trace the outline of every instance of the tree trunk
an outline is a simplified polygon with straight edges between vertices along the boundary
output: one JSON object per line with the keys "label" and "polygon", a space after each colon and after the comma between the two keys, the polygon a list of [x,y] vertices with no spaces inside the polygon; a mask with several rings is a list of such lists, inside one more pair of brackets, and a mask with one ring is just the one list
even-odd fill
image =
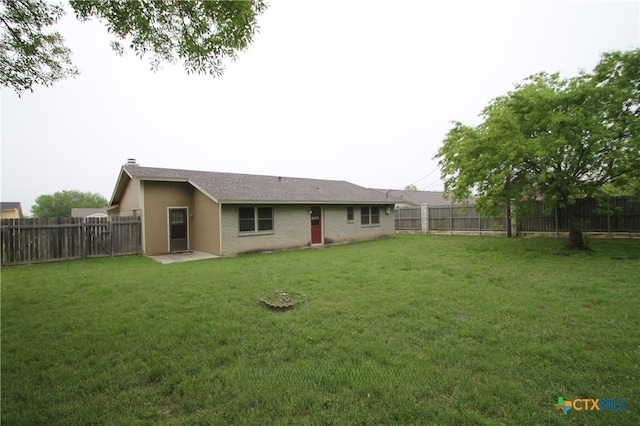
{"label": "tree trunk", "polygon": [[568,249],[577,250],[586,250],[588,249],[585,243],[582,230],[578,227],[571,227],[569,231],[569,239],[567,247]]}
{"label": "tree trunk", "polygon": [[512,237],[511,216],[511,204],[510,200],[507,200],[506,207],[506,217],[507,233],[507,237],[510,238]]}
{"label": "tree trunk", "polygon": [[573,250],[590,250],[584,239],[582,225],[582,221],[580,215],[578,211],[577,206],[573,205],[568,205],[567,208],[569,231],[569,239],[567,244],[567,248]]}
{"label": "tree trunk", "polygon": [[511,177],[512,176],[508,175],[505,182],[504,191],[508,196],[505,198],[507,198],[506,205],[506,212],[507,237],[510,238],[512,237],[511,220],[511,197],[509,193],[509,189]]}

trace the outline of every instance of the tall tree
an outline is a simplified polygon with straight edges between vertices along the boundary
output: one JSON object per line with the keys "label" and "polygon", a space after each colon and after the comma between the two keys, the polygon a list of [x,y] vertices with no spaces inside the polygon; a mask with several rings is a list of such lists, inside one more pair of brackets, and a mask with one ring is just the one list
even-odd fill
{"label": "tall tree", "polygon": [[76,190],[63,190],[50,195],[42,195],[36,198],[35,204],[31,209],[32,216],[36,218],[63,217],[70,217],[72,208],[99,208],[107,206],[107,200],[101,195],[96,193],[75,191]]}
{"label": "tall tree", "polygon": [[[224,59],[236,59],[237,53],[245,49],[252,41],[257,29],[257,17],[267,8],[263,0],[243,1],[117,0],[84,1],[70,0],[70,5],[79,20],[85,21],[94,18],[104,22],[108,30],[114,37],[112,48],[121,55],[125,50],[125,44],[140,57],[149,56],[151,68],[156,71],[163,62],[175,63],[180,60],[188,73],[202,73],[218,76],[224,71]],[[37,84],[48,86],[59,80],[78,74],[70,59],[70,51],[64,44],[63,37],[56,31],[48,32],[48,28],[57,22],[64,13],[63,6],[50,4],[45,0],[0,0],[0,27],[3,31],[0,37],[0,85],[13,88],[19,94]]]}
{"label": "tall tree", "polygon": [[462,200],[473,194],[477,196],[478,208],[486,213],[494,212],[499,204],[516,204],[521,215],[526,214],[526,208],[532,199],[543,199],[549,208],[559,207],[567,209],[570,230],[569,245],[574,248],[584,248],[579,207],[581,203],[590,198],[601,199],[607,196],[606,187],[626,185],[638,178],[640,171],[640,49],[631,51],[605,53],[592,73],[582,73],[575,78],[563,79],[557,74],[540,73],[529,77],[504,96],[496,98],[482,111],[483,122],[475,127],[455,122],[437,154],[446,191],[456,200]]}

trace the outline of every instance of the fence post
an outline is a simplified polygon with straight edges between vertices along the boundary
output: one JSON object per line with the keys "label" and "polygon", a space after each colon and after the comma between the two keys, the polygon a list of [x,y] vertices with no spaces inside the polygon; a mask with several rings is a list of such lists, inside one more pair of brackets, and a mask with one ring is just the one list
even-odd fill
{"label": "fence post", "polygon": [[81,218],[82,222],[80,225],[81,239],[80,237],[82,248],[81,246],[82,254],[82,259],[85,260],[86,258],[88,246],[88,240],[87,242],[88,233],[87,229],[86,218]]}
{"label": "fence post", "polygon": [[420,206],[421,212],[421,231],[424,235],[429,233],[429,206],[426,202]]}
{"label": "fence post", "polygon": [[110,243],[111,249],[111,257],[114,257],[114,232],[113,234],[114,229],[114,225],[112,220],[109,220],[108,225],[109,223],[109,231],[108,229],[109,234],[108,234],[110,239],[111,245]]}
{"label": "fence post", "polygon": [[1,255],[0,266],[6,266],[7,260],[5,256],[6,256],[5,241],[6,237],[8,237],[8,227],[3,225],[1,226],[0,235],[0,245]]}
{"label": "fence post", "polygon": [[558,227],[559,226],[558,221],[559,221],[558,214],[558,208],[556,207],[554,208],[555,216],[555,232],[556,238],[559,238],[559,234]]}

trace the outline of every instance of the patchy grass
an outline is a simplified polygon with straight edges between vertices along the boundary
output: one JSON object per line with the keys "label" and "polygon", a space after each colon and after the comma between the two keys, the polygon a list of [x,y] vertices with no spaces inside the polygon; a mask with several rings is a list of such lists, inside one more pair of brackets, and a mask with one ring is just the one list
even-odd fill
{"label": "patchy grass", "polygon": [[[112,258],[8,268],[2,271],[2,424],[590,424],[637,424],[640,414],[640,331],[640,241],[592,241],[593,252],[566,252],[563,240],[400,235],[390,239],[334,247],[164,265],[144,257]],[[625,411],[570,411],[566,416],[553,408],[559,398],[626,399]],[[305,293],[308,302],[286,311],[274,311],[263,306],[258,299],[273,290]]]}

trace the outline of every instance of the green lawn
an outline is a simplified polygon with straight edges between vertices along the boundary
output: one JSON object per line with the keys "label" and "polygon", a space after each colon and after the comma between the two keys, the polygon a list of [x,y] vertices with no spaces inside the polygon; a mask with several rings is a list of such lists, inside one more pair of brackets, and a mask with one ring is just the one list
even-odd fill
{"label": "green lawn", "polygon": [[[2,424],[474,424],[598,424],[637,425],[640,419],[640,240],[592,240],[593,252],[565,252],[563,240],[401,235],[390,239],[313,249],[164,265],[143,257],[111,258],[7,268],[2,271],[1,316]],[[565,415],[553,408],[559,399],[625,399],[626,410],[570,411]],[[260,305],[259,298],[278,289],[305,293],[308,302],[284,313]]]}

